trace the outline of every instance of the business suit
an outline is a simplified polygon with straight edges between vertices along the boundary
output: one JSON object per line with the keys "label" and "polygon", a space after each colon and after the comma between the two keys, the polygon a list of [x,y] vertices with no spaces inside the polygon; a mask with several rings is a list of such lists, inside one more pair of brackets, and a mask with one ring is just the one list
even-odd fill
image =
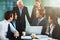
{"label": "business suit", "polygon": [[25,15],[26,15],[29,22],[30,24],[30,18],[28,12],[27,7],[24,6],[22,10],[22,14],[20,16],[19,8],[18,7],[14,7],[13,10],[14,11],[17,13],[17,17],[16,24],[16,28],[19,32],[21,37],[22,33],[22,31],[25,31],[26,25]]}
{"label": "business suit", "polygon": [[44,9],[42,7],[41,9],[37,8],[34,4],[34,7],[32,11],[31,18],[31,24],[29,25],[32,25],[32,23],[35,19],[36,21],[36,11],[42,11],[43,14]]}
{"label": "business suit", "polygon": [[60,27],[57,23],[57,25],[55,25],[52,33],[52,38],[59,39],[60,39]]}
{"label": "business suit", "polygon": [[41,19],[41,22],[37,25],[38,20],[37,19],[33,21],[32,26],[43,26],[41,34],[44,35],[45,35],[45,34],[47,27],[47,22],[45,18],[44,17],[42,21]]}

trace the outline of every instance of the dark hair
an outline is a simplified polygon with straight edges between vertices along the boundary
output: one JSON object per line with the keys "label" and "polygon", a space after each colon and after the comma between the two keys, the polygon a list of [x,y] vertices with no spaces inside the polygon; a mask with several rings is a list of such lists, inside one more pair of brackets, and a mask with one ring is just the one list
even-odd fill
{"label": "dark hair", "polygon": [[43,10],[39,10],[40,16],[41,14],[43,18],[44,16]]}
{"label": "dark hair", "polygon": [[13,22],[15,19],[15,15],[17,15],[17,13],[15,11],[13,14]]}
{"label": "dark hair", "polygon": [[15,11],[6,11],[4,15],[4,18],[7,20],[11,18],[9,17],[13,17],[12,16],[14,12]]}
{"label": "dark hair", "polygon": [[55,25],[58,24],[57,20],[57,16],[53,15],[49,15],[52,20],[53,20],[53,24]]}

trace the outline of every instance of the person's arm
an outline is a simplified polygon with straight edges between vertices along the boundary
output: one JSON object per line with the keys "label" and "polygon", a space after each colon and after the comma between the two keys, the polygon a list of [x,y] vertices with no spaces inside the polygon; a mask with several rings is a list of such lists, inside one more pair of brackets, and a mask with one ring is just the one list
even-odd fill
{"label": "person's arm", "polygon": [[28,11],[27,7],[25,7],[25,13],[27,17],[29,24],[31,23],[30,17]]}
{"label": "person's arm", "polygon": [[47,34],[44,32],[46,32],[47,26],[47,21],[43,21],[45,22],[41,25],[43,26],[41,34],[43,35]]}
{"label": "person's arm", "polygon": [[4,27],[0,22],[0,39],[3,40],[8,40],[10,39],[6,38],[6,34],[4,32]]}
{"label": "person's arm", "polygon": [[32,24],[32,23],[35,17],[35,8],[32,9],[31,20],[31,26]]}
{"label": "person's arm", "polygon": [[19,37],[19,32],[14,28],[12,24],[10,24],[10,28],[11,30],[14,34],[14,35],[16,38]]}

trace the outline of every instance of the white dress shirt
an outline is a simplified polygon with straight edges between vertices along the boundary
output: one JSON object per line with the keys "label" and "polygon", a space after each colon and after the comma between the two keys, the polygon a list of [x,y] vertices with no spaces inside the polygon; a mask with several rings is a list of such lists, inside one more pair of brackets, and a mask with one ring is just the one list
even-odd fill
{"label": "white dress shirt", "polygon": [[50,34],[51,36],[53,31],[54,27],[51,23],[50,28]]}
{"label": "white dress shirt", "polygon": [[46,34],[52,36],[52,33],[54,29],[55,28],[53,24],[49,24],[51,25],[47,27]]}
{"label": "white dress shirt", "polygon": [[13,25],[6,20],[4,20],[0,22],[0,39],[3,40],[10,40],[7,38],[6,37],[8,29],[8,24],[10,24],[10,28],[13,33],[18,32],[13,26]]}

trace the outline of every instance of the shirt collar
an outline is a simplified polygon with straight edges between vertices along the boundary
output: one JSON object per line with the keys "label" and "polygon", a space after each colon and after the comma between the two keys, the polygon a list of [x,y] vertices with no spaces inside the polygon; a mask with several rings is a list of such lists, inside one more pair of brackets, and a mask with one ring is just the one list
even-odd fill
{"label": "shirt collar", "polygon": [[53,29],[55,25],[51,24],[50,27],[51,29],[53,26]]}
{"label": "shirt collar", "polygon": [[3,20],[8,24],[9,24],[11,23],[6,20]]}
{"label": "shirt collar", "polygon": [[43,16],[41,19],[37,19],[41,21],[45,18]]}
{"label": "shirt collar", "polygon": [[20,10],[24,9],[22,8],[24,7],[20,8],[18,9]]}

